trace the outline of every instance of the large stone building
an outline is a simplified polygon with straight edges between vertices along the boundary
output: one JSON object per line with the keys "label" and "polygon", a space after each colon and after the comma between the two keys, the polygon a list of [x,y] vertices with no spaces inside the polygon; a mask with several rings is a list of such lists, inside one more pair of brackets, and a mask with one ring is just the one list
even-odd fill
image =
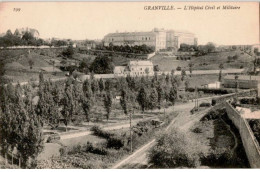
{"label": "large stone building", "polygon": [[115,66],[114,71],[114,75],[117,77],[130,75],[131,76],[137,76],[154,75],[154,67],[152,62],[147,60],[137,60],[135,61],[129,61],[127,65],[128,66]]}
{"label": "large stone building", "polygon": [[133,32],[111,33],[107,34],[104,38],[104,45],[107,46],[111,43],[118,46],[125,45],[133,46],[136,45],[142,45],[144,44],[148,46],[154,47],[156,52],[162,49],[172,48],[177,49],[178,49],[182,43],[188,44],[191,45],[197,45],[197,39],[194,34],[186,31],[182,31],[170,30],[158,29],[156,28],[151,31],[147,32]]}

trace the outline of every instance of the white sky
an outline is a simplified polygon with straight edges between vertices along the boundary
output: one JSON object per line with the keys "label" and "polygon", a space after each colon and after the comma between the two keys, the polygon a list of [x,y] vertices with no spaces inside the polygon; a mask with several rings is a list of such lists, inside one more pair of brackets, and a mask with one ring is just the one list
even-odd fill
{"label": "white sky", "polygon": [[[216,2],[212,3],[202,2],[184,2],[180,3],[174,2],[11,2],[7,3],[0,3],[0,33],[5,32],[10,28],[14,32],[15,28],[27,27],[37,29],[40,33],[40,37],[45,38],[55,37],[58,38],[67,38],[80,40],[87,39],[102,39],[108,33],[117,31],[121,32],[128,31],[150,31],[155,27],[168,29],[185,30],[190,31],[196,34],[200,44],[204,44],[210,41],[219,44],[252,44],[259,43],[259,6],[258,2]],[[211,10],[189,11],[182,10],[152,11],[144,10],[144,6],[152,6],[155,5],[172,5],[182,8],[186,5],[203,6],[207,5],[216,7],[226,5],[240,6],[240,10]],[[21,8],[21,12],[14,12],[12,8]]]}

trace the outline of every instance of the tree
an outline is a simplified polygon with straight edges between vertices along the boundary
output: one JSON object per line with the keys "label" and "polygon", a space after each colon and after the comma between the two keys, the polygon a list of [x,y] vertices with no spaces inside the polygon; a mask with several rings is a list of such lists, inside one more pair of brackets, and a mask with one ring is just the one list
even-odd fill
{"label": "tree", "polygon": [[82,98],[82,107],[84,112],[84,116],[85,115],[88,122],[90,121],[90,114],[91,100],[84,96]]}
{"label": "tree", "polygon": [[107,113],[106,116],[108,122],[108,120],[111,112],[112,106],[112,96],[110,91],[107,91],[105,95],[104,96],[104,101],[103,99],[104,103],[105,109]]}
{"label": "tree", "polygon": [[237,75],[235,75],[235,84],[236,92],[238,92],[239,85],[238,80],[239,76]]}
{"label": "tree", "polygon": [[129,110],[129,101],[130,101],[128,93],[125,89],[122,89],[121,91],[120,104],[126,116],[128,114]]}
{"label": "tree", "polygon": [[91,66],[90,60],[89,60],[86,58],[85,58],[80,62],[79,67],[79,71],[85,73],[85,74],[89,74],[90,70],[90,64]]}
{"label": "tree", "polygon": [[157,87],[158,99],[158,109],[161,109],[161,105],[164,98],[164,92],[162,87],[161,84]]}
{"label": "tree", "polygon": [[101,93],[105,88],[105,85],[103,80],[104,79],[100,78],[99,83],[99,89]]}
{"label": "tree", "polygon": [[188,80],[186,80],[185,83],[185,90],[187,90],[188,89],[190,84]]}
{"label": "tree", "polygon": [[72,45],[70,44],[62,53],[62,55],[68,58],[72,58],[74,54],[74,50]]}
{"label": "tree", "polygon": [[83,88],[83,92],[86,98],[90,99],[92,95],[92,90],[91,85],[92,85],[90,80],[88,79],[86,79],[83,83],[82,90]]}
{"label": "tree", "polygon": [[73,96],[72,94],[73,90],[72,85],[69,85],[69,87],[68,85],[66,89],[65,87],[65,92],[62,102],[62,108],[61,113],[64,119],[64,123],[66,127],[66,131],[67,131],[67,127],[68,125],[71,121],[74,113],[74,109],[75,107],[73,105]]}
{"label": "tree", "polygon": [[139,91],[137,98],[137,101],[141,107],[142,111],[143,113],[144,111],[147,106],[147,93],[143,85]]}
{"label": "tree", "polygon": [[[190,74],[192,74],[192,70],[193,64],[191,61],[188,65],[189,65],[189,68]],[[190,76],[191,76],[191,75],[190,75]]]}
{"label": "tree", "polygon": [[156,89],[154,88],[152,88],[149,98],[149,109],[151,109],[151,110],[155,108],[156,106],[157,108],[158,98],[158,94]]}
{"label": "tree", "polygon": [[92,71],[97,74],[106,74],[113,73],[114,65],[112,61],[108,56],[100,55],[95,58],[95,59],[92,63],[90,67],[91,71]]}
{"label": "tree", "polygon": [[28,60],[28,62],[31,70],[33,68],[34,62],[31,58]]}
{"label": "tree", "polygon": [[177,98],[177,88],[173,86],[174,87],[171,87],[169,94],[169,100],[172,104],[173,105],[174,105]]}
{"label": "tree", "polygon": [[186,75],[186,71],[183,69],[182,68],[181,75],[181,79],[183,82]]}
{"label": "tree", "polygon": [[219,72],[219,79],[218,79],[220,83],[222,80],[222,70],[224,67],[223,63],[222,62],[219,66],[220,71]]}
{"label": "tree", "polygon": [[149,157],[149,163],[150,163],[156,168],[176,168],[185,167],[192,168],[197,167],[200,165],[199,154],[197,147],[196,149],[196,144],[199,144],[190,141],[189,137],[185,137],[184,134],[179,131],[174,130],[169,133],[164,133],[158,140],[155,146],[150,150],[148,155]]}

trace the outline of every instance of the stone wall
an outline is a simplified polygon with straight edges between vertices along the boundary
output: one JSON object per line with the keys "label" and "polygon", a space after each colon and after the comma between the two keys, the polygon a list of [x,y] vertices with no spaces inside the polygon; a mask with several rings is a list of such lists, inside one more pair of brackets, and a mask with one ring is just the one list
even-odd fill
{"label": "stone wall", "polygon": [[259,144],[254,135],[246,119],[242,118],[241,117],[238,111],[234,108],[228,103],[226,101],[225,105],[229,119],[232,120],[233,124],[239,129],[240,134],[243,144],[245,150],[251,167],[254,168],[260,168],[260,149]]}

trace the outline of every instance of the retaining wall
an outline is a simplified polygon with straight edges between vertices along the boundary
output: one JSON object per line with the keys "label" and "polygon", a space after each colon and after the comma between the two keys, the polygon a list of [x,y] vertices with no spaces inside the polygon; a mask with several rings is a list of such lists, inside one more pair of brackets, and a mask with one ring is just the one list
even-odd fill
{"label": "retaining wall", "polygon": [[254,135],[246,119],[242,118],[239,112],[229,104],[230,103],[225,102],[225,105],[228,117],[239,130],[240,134],[243,144],[245,150],[251,167],[254,168],[260,168],[260,149],[259,144]]}

